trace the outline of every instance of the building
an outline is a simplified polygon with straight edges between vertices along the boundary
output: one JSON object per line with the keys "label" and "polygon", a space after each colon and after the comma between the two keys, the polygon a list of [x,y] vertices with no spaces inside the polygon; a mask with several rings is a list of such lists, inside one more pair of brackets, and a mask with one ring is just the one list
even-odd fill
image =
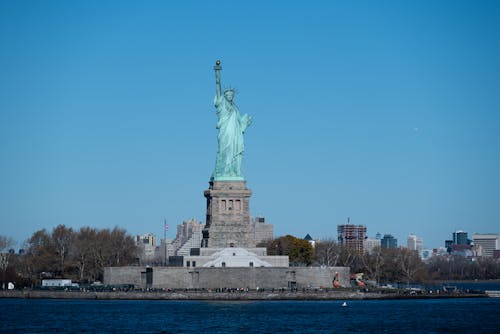
{"label": "building", "polygon": [[139,245],[141,244],[144,245],[156,246],[156,237],[154,234],[150,233],[146,233],[146,234],[136,236],[136,244]]}
{"label": "building", "polygon": [[42,287],[77,287],[80,285],[77,283],[72,283],[71,279],[43,279],[42,282]]}
{"label": "building", "polygon": [[370,253],[372,252],[374,248],[382,246],[381,245],[381,240],[376,238],[366,238],[364,241],[364,248],[365,252]]}
{"label": "building", "polygon": [[177,226],[177,232],[176,237],[172,243],[173,254],[177,256],[185,256],[190,255],[192,248],[199,248],[201,244],[202,236],[203,225],[199,223],[194,218],[190,220],[185,221],[181,224]]}
{"label": "building", "polygon": [[423,239],[414,234],[410,234],[407,239],[407,248],[411,250],[418,251],[416,252],[420,255],[422,253],[423,247]]}
{"label": "building", "polygon": [[432,249],[423,249],[421,253],[421,259],[425,261],[431,259],[429,258],[433,257],[434,253]]}
{"label": "building", "polygon": [[471,257],[474,255],[473,248],[471,245],[465,244],[453,244],[449,249],[449,253],[455,255],[459,255],[465,257]]}
{"label": "building", "polygon": [[494,257],[495,250],[500,250],[500,234],[496,233],[484,233],[486,234],[473,233],[473,239],[474,247],[476,251],[478,256],[490,257]]}
{"label": "building", "polygon": [[338,233],[338,242],[343,245],[357,250],[361,253],[365,252],[364,251],[364,241],[367,237],[366,236],[367,229],[366,226],[360,225],[344,224],[346,225],[338,225],[337,231]]}
{"label": "building", "polygon": [[139,258],[140,262],[146,264],[150,264],[155,261],[156,251],[156,236],[150,232],[145,234],[136,236],[136,244],[139,249]]}
{"label": "building", "polygon": [[225,248],[221,249],[199,248],[200,254],[189,256],[183,256],[182,266],[187,268],[192,267],[275,267],[289,267],[289,260],[288,256],[268,256],[265,248],[255,248],[251,249],[247,248]]}
{"label": "building", "polygon": [[120,267],[104,267],[104,284],[112,285],[119,284],[133,284],[136,288],[172,289],[205,289],[209,290],[222,289],[239,289],[243,288],[254,289],[264,289],[269,290],[279,288],[291,288],[304,289],[312,287],[332,287],[332,282],[337,276],[342,287],[350,287],[350,274],[349,267],[260,267],[256,266],[236,267],[224,266],[217,267],[175,267],[142,267],[138,266]]}
{"label": "building", "polygon": [[468,238],[467,232],[460,230],[458,230],[452,233],[452,240],[445,240],[445,246],[449,254],[460,255],[466,257],[470,257],[473,253],[472,249],[471,242]]}
{"label": "building", "polygon": [[311,234],[307,234],[304,238],[304,240],[308,241],[313,248],[314,248],[316,244],[316,240],[313,239],[310,235]]}
{"label": "building", "polygon": [[254,218],[254,234],[255,244],[258,245],[258,244],[269,240],[273,240],[274,238],[274,226],[270,224],[266,224],[265,219],[265,218],[261,216],[257,216],[259,217]]}
{"label": "building", "polygon": [[454,232],[453,233],[453,244],[456,245],[469,245],[470,243],[470,239],[469,241],[467,232],[459,230]]}
{"label": "building", "polygon": [[387,249],[393,249],[397,248],[397,239],[395,238],[390,234],[384,234],[383,238],[381,240],[381,247]]}
{"label": "building", "polygon": [[168,263],[168,257],[174,255],[173,241],[170,239],[162,239],[164,238],[160,239],[160,244],[157,248],[157,250],[155,256],[156,264],[165,265]]}

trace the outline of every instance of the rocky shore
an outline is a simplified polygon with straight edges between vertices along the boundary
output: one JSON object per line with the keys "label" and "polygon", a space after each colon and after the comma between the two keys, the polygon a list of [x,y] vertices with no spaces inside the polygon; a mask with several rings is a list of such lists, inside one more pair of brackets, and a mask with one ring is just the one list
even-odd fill
{"label": "rocky shore", "polygon": [[485,294],[465,293],[435,294],[410,294],[399,291],[391,292],[367,292],[354,290],[302,291],[277,290],[273,291],[226,291],[222,292],[210,291],[172,291],[168,292],[164,291],[130,291],[126,292],[122,291],[105,292],[83,291],[55,291],[33,290],[12,290],[10,291],[0,291],[0,298],[21,298],[44,299],[68,299],[121,300],[179,300],[234,301],[254,301],[277,300],[359,300],[382,299],[401,299],[446,298],[466,298],[489,297]]}

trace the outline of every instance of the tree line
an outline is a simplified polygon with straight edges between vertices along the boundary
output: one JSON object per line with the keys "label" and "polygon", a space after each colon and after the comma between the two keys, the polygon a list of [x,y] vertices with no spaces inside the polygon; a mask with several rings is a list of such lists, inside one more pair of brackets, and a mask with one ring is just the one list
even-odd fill
{"label": "tree line", "polygon": [[[59,225],[50,232],[44,229],[37,231],[26,241],[21,254],[5,251],[13,241],[3,243],[4,248],[0,248],[0,252],[4,254],[3,258],[8,257],[8,263],[2,267],[2,282],[11,281],[23,286],[30,286],[40,284],[40,279],[47,278],[67,278],[81,283],[102,281],[104,267],[111,266],[123,266],[135,264],[137,260],[137,247],[133,238],[123,229],[116,227],[112,229],[99,229],[88,227],[83,227],[76,231],[63,225]],[[2,239],[8,240],[4,237],[0,239],[0,246],[2,246]]]}
{"label": "tree line", "polygon": [[[138,265],[138,249],[133,237],[127,234],[125,230],[117,227],[110,229],[97,229],[89,227],[83,227],[76,231],[63,225],[59,225],[49,232],[44,229],[35,232],[26,242],[21,255],[8,250],[15,244],[12,239],[0,236],[0,270],[1,288],[7,282],[15,282],[17,286],[31,286],[39,284],[42,278],[67,278],[80,283],[102,281],[104,267]],[[330,267],[341,266],[350,267],[352,273],[364,273],[364,277],[377,283],[421,283],[438,280],[500,279],[500,260],[491,258],[484,258],[471,259],[456,255],[437,256],[423,262],[417,253],[406,248],[388,249],[376,247],[370,252],[362,253],[338,243],[334,240],[324,240],[316,242],[314,247],[306,240],[287,235],[261,243],[258,247],[267,247],[267,255],[287,255],[291,266],[326,266]]]}
{"label": "tree line", "polygon": [[350,267],[352,273],[364,273],[365,277],[377,283],[423,283],[440,280],[500,279],[500,263],[498,259],[484,257],[473,259],[458,255],[436,256],[424,262],[416,251],[405,248],[388,249],[380,247],[376,247],[369,252],[360,252],[350,247],[345,246],[333,240],[324,240],[316,242],[314,248],[308,241],[288,235],[261,243],[259,246],[266,247],[269,255],[288,255],[292,266],[345,266]]}

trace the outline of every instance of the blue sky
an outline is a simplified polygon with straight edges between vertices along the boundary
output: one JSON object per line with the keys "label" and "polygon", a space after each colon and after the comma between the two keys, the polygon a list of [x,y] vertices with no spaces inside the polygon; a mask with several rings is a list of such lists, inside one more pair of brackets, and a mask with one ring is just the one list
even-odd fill
{"label": "blue sky", "polygon": [[161,236],[164,218],[171,226],[168,236],[173,238],[176,225],[192,217],[204,222],[205,199],[203,195],[215,163],[216,145],[213,63],[222,59],[222,85],[239,89],[235,100],[241,112],[251,114],[254,120],[245,137],[244,169],[248,187],[254,191],[250,202],[252,215],[264,215],[277,236],[287,234],[303,237],[308,233],[315,238],[337,238],[336,226],[346,222],[367,225],[369,235],[391,233],[404,245],[409,232],[422,236],[427,247],[440,247],[456,228],[472,232],[500,232],[500,19],[500,3],[493,1],[258,1],[245,4],[233,1],[0,1],[0,234],[12,237],[20,243],[37,230],[63,224],[77,229],[85,225],[100,228],[120,226],[132,234],[151,232]]}

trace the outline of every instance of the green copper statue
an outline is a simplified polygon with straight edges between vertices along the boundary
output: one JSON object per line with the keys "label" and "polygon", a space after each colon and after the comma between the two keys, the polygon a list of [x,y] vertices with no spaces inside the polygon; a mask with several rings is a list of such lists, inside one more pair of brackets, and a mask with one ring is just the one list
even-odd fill
{"label": "green copper statue", "polygon": [[218,119],[216,128],[218,129],[218,149],[215,168],[211,179],[214,181],[235,181],[244,180],[242,172],[242,160],[244,149],[244,141],[243,134],[252,121],[251,115],[240,115],[239,111],[233,100],[235,93],[234,89],[226,89],[222,95],[221,92],[220,73],[221,69],[220,62],[218,59],[214,67],[216,79],[216,96],[214,102]]}

